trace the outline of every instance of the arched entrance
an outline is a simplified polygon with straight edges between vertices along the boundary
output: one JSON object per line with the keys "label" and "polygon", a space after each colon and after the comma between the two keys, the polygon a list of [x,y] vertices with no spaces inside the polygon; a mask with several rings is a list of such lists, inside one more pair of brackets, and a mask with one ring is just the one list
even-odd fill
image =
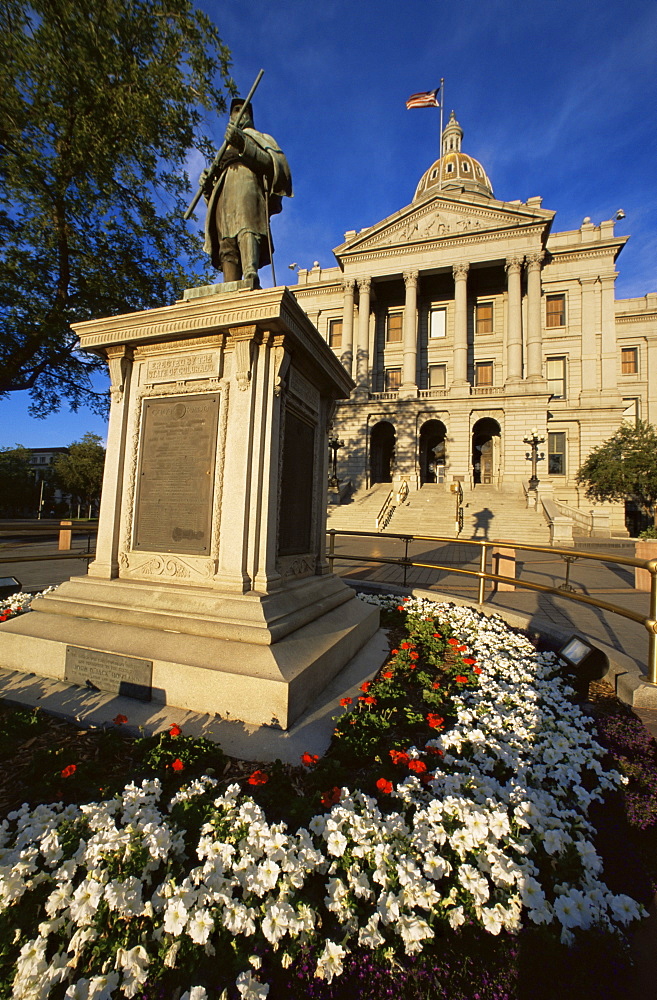
{"label": "arched entrance", "polygon": [[370,484],[392,482],[392,475],[395,459],[395,444],[396,438],[394,426],[387,421],[381,421],[372,427],[370,438]]}
{"label": "arched entrance", "polygon": [[472,434],[472,470],[473,484],[496,484],[499,472],[500,436],[501,430],[497,421],[492,418],[482,418],[475,423]]}
{"label": "arched entrance", "polygon": [[421,485],[425,483],[437,483],[444,482],[446,459],[446,427],[440,420],[432,419],[425,422],[420,429],[419,447],[420,467],[420,479]]}

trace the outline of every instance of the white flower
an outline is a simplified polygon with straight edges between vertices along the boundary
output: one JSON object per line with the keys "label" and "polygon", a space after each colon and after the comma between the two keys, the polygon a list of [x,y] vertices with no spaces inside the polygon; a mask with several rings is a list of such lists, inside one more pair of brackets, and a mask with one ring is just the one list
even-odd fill
{"label": "white flower", "polygon": [[327,939],[323,952],[318,959],[315,976],[324,979],[330,983],[335,976],[339,976],[343,970],[343,964],[342,960],[346,953],[344,948]]}
{"label": "white flower", "polygon": [[196,944],[205,945],[215,926],[214,920],[207,909],[200,909],[195,911],[192,917],[188,922],[186,930],[188,934]]}
{"label": "white flower", "polygon": [[252,974],[249,970],[239,974],[236,981],[237,988],[243,1000],[263,1000],[269,994],[269,985],[260,983]]}
{"label": "white flower", "polygon": [[343,855],[348,843],[346,838],[340,831],[332,831],[327,838],[327,847],[328,853],[334,856],[339,857]]}
{"label": "white flower", "polygon": [[164,919],[164,930],[172,935],[177,936],[184,930],[188,919],[188,913],[183,901],[177,898],[168,902],[165,912]]}

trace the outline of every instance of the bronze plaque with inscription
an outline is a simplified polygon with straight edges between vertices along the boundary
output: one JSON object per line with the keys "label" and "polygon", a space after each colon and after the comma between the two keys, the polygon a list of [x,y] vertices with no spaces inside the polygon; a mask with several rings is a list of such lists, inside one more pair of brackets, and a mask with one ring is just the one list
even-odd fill
{"label": "bronze plaque with inscription", "polygon": [[111,653],[104,651],[66,645],[65,681],[92,689],[116,693],[144,701],[151,701],[152,679],[152,661]]}
{"label": "bronze plaque with inscription", "polygon": [[215,460],[220,397],[217,393],[145,399],[143,404],[141,450],[138,476],[133,549],[196,555],[210,555]]}

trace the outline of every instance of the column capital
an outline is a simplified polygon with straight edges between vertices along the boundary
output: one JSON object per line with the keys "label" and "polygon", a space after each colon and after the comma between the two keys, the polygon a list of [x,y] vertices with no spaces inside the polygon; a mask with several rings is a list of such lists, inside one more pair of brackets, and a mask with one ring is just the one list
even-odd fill
{"label": "column capital", "polygon": [[413,286],[417,287],[419,275],[419,271],[409,271],[403,273],[403,276],[406,287]]}
{"label": "column capital", "polygon": [[541,270],[540,269],[545,258],[545,252],[541,250],[541,251],[532,252],[526,256],[527,271]]}
{"label": "column capital", "polygon": [[371,288],[372,279],[369,277],[365,277],[357,279],[358,288],[360,293],[369,292]]}
{"label": "column capital", "polygon": [[344,292],[349,292],[353,293],[356,284],[355,279],[351,278],[345,278],[342,282],[342,287]]}
{"label": "column capital", "polygon": [[465,262],[454,264],[452,269],[454,278],[456,280],[462,280],[466,279],[471,264]]}
{"label": "column capital", "polygon": [[513,256],[506,259],[505,265],[505,269],[509,274],[520,273],[524,260],[523,254],[518,256]]}

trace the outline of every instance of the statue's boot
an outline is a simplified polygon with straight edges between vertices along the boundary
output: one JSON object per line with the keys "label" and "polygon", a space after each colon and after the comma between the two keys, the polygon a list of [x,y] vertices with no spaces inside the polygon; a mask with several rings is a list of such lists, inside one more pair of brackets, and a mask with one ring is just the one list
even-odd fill
{"label": "statue's boot", "polygon": [[253,279],[255,289],[260,287],[258,276],[259,252],[259,236],[253,232],[245,231],[239,234],[238,239],[243,276],[245,280]]}

